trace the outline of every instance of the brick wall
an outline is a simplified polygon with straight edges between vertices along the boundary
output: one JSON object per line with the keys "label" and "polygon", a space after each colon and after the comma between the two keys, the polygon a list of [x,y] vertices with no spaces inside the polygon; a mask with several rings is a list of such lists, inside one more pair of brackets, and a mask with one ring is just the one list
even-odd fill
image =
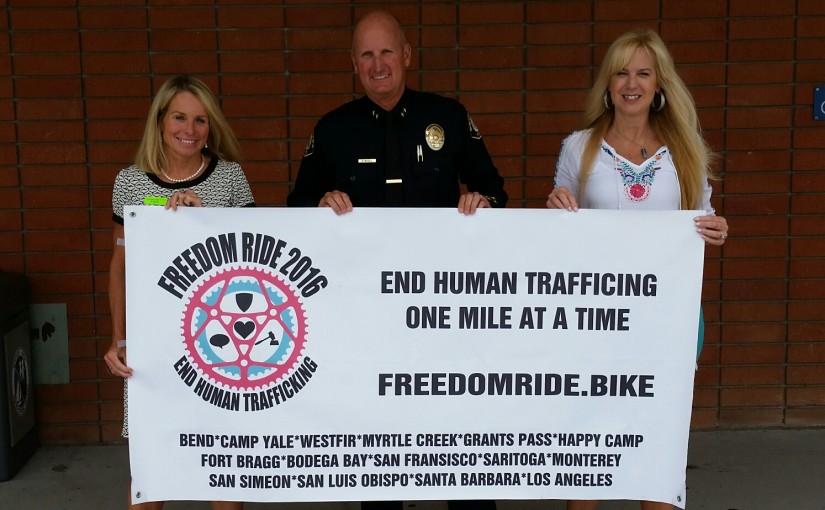
{"label": "brick wall", "polygon": [[[506,180],[512,207],[541,207],[552,185],[552,173],[561,138],[579,126],[581,106],[605,47],[619,33],[639,25],[660,31],[697,101],[706,138],[720,155],[714,205],[731,223],[731,238],[723,249],[708,248],[704,297],[708,336],[696,378],[693,427],[788,426],[825,425],[825,125],[812,116],[813,87],[825,83],[825,4],[818,0],[692,0],[505,1],[413,2],[398,0],[387,4],[404,23],[415,52],[409,82],[412,87],[458,97],[469,108]],[[119,440],[122,384],[108,375],[101,358],[111,339],[106,291],[111,232],[111,186],[116,172],[132,160],[153,92],[171,73],[188,72],[204,78],[217,94],[246,151],[244,164],[260,206],[282,206],[314,122],[325,112],[359,93],[349,59],[350,27],[357,16],[372,5],[362,1],[240,0],[120,0],[115,8],[100,0],[3,0],[0,11],[0,268],[28,275],[35,303],[67,303],[69,316],[70,384],[37,387],[38,423],[43,444],[107,442]]]}

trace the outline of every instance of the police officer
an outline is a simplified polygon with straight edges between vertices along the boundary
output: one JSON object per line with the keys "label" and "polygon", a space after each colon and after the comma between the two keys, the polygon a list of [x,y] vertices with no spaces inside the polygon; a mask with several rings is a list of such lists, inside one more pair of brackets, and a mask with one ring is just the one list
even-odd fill
{"label": "police officer", "polygon": [[[289,206],[329,206],[339,214],[352,210],[352,206],[457,207],[462,213],[471,214],[479,207],[504,207],[507,198],[502,179],[492,162],[481,136],[465,108],[455,100],[405,88],[405,73],[411,59],[411,48],[398,21],[387,12],[377,11],[365,15],[356,25],[353,37],[352,61],[356,72],[366,92],[366,96],[346,104],[327,114],[319,121],[306,148],[294,188],[287,200]],[[462,195],[459,183],[464,183],[469,192]]]}
{"label": "police officer", "polygon": [[[354,206],[415,207],[457,207],[460,213],[473,214],[478,207],[505,207],[507,198],[502,179],[494,165],[478,131],[464,107],[455,100],[406,88],[405,73],[411,59],[411,48],[397,19],[385,11],[372,11],[359,20],[353,32],[352,63],[366,93],[364,97],[346,104],[327,114],[319,121],[306,148],[293,190],[287,198],[288,206],[313,206],[330,207],[338,214],[349,212]],[[495,501],[449,501],[450,510],[495,510]],[[401,510],[402,502],[362,502],[362,510]],[[462,194],[459,183],[465,183],[468,192]]]}

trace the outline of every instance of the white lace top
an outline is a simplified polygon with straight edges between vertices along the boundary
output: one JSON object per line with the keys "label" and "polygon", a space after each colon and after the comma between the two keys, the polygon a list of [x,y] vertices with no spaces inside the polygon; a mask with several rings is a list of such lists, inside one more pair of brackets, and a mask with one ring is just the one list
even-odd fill
{"label": "white lace top", "polygon": [[[663,210],[680,210],[680,186],[674,163],[666,146],[662,146],[640,165],[627,160],[603,140],[593,168],[587,182],[584,197],[579,192],[580,162],[590,130],[575,131],[563,141],[557,164],[555,175],[555,187],[566,186],[577,197],[580,207],[594,209]],[[710,200],[712,190],[706,178],[703,191],[702,202],[686,209],[704,209],[709,215],[714,213]]]}

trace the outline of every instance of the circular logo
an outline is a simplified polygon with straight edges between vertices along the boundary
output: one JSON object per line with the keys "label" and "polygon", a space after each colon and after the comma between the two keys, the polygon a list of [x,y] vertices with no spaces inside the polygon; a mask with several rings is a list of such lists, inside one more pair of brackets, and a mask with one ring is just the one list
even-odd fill
{"label": "circular logo", "polygon": [[31,393],[31,387],[32,383],[30,373],[28,360],[25,353],[22,348],[18,348],[15,353],[12,362],[12,386],[11,390],[15,411],[20,417],[24,414],[27,408]]}
{"label": "circular logo", "polygon": [[261,389],[270,387],[291,371],[298,362],[306,342],[306,321],[304,309],[298,297],[281,278],[261,269],[241,267],[222,270],[206,278],[194,292],[185,307],[183,322],[183,340],[191,362],[207,377],[216,384],[233,389]]}

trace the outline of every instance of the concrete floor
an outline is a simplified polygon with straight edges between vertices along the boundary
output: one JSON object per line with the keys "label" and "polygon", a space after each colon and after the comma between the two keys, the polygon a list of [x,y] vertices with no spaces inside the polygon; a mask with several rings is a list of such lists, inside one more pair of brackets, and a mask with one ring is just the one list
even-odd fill
{"label": "concrete floor", "polygon": [[[821,473],[825,462],[825,429],[705,431],[691,433],[689,448],[687,510],[825,510],[825,479]],[[128,481],[128,448],[124,445],[101,446],[41,447],[12,480],[0,483],[0,510],[62,510],[117,509],[125,508],[126,489]],[[269,509],[290,510],[359,510],[357,503],[306,503],[276,504],[248,503],[245,508],[249,510]],[[564,504],[558,501],[499,501],[499,510],[563,510]],[[204,502],[179,502],[167,502],[167,510],[207,510],[210,504]],[[639,508],[638,502],[609,501],[601,504],[599,510],[635,510]],[[420,510],[446,510],[444,502],[418,502],[408,502],[406,508]]]}

